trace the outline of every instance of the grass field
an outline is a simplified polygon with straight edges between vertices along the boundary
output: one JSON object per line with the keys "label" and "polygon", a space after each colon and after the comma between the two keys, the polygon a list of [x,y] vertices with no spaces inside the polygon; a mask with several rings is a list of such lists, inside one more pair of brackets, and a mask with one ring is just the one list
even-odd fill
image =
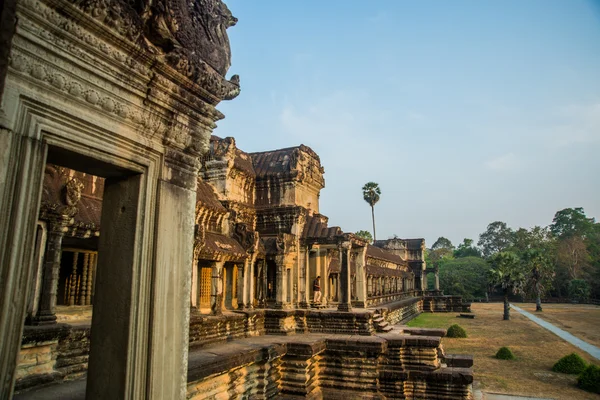
{"label": "grass field", "polygon": [[[447,354],[472,354],[474,358],[474,371],[476,386],[487,392],[512,394],[568,400],[581,399],[600,399],[600,395],[585,392],[575,387],[576,377],[552,372],[551,368],[556,361],[563,356],[575,352],[579,354],[588,362],[592,361],[599,366],[600,361],[593,358],[512,310],[510,321],[502,321],[502,303],[474,303],[471,308],[476,315],[475,319],[456,318],[457,313],[424,313],[409,323],[412,327],[447,328],[455,322],[465,328],[469,337],[465,339],[443,338],[443,346]],[[503,346],[509,346],[517,358],[512,361],[497,360],[494,356],[497,350]],[[589,329],[599,330],[597,325]]]}
{"label": "grass field", "polygon": [[536,316],[543,319],[593,345],[600,347],[600,307],[593,305],[565,304],[542,304],[543,312],[535,312],[535,305],[530,303],[522,303],[524,304],[514,303],[519,307],[534,314]]}

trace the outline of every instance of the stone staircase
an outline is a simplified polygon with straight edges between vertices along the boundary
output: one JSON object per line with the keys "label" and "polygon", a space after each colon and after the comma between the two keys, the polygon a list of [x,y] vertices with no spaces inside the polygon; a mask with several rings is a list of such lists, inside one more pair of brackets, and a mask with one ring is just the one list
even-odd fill
{"label": "stone staircase", "polygon": [[375,327],[376,332],[385,333],[389,332],[393,330],[393,327],[389,325],[389,323],[385,320],[383,316],[377,312],[373,315],[373,320],[372,318],[374,329]]}

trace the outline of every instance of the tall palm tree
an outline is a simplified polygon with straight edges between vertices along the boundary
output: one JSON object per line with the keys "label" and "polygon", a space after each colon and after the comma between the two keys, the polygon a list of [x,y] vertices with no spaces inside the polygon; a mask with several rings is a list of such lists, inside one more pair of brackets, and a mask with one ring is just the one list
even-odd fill
{"label": "tall palm tree", "polygon": [[521,257],[525,268],[530,273],[527,277],[527,288],[529,292],[533,292],[536,297],[536,311],[542,311],[541,300],[541,296],[551,284],[554,277],[554,271],[553,266],[549,261],[546,255],[538,249],[529,249],[523,253]]}
{"label": "tall palm tree", "polygon": [[372,210],[373,234],[373,239],[376,240],[375,226],[374,209],[374,205],[379,201],[380,197],[381,191],[378,184],[374,182],[368,182],[362,188],[364,200],[371,206]]}
{"label": "tall palm tree", "polygon": [[522,268],[520,260],[518,256],[511,252],[498,252],[489,261],[492,267],[489,277],[491,284],[495,287],[499,287],[503,290],[504,298],[504,311],[503,320],[510,320],[510,307],[508,299],[510,292],[517,294],[522,293],[526,278]]}

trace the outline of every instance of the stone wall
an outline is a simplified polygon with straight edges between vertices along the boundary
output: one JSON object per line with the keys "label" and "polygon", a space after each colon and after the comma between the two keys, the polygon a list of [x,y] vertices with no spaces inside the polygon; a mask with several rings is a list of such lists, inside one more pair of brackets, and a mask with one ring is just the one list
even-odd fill
{"label": "stone wall", "polygon": [[190,329],[189,340],[191,348],[201,347],[212,343],[232,340],[247,337],[265,335],[265,314],[264,310],[256,310],[254,311],[237,311],[217,316],[212,316],[196,314],[192,313],[190,319]]}
{"label": "stone wall", "polygon": [[442,295],[438,296],[428,296],[423,296],[422,309],[423,312],[470,312],[470,303],[466,303],[462,301],[462,296],[446,296]]}
{"label": "stone wall", "polygon": [[61,324],[48,327],[26,327],[24,332],[17,370],[17,376],[15,389],[20,390],[56,381],[76,379],[86,374],[89,354],[90,336],[90,326],[72,326]]}
{"label": "stone wall", "polygon": [[402,323],[403,324],[418,316],[422,312],[423,304],[422,298],[413,297],[411,298],[388,304],[377,309],[377,312],[391,325]]}
{"label": "stone wall", "polygon": [[294,310],[266,310],[265,319],[265,329],[267,334],[284,335],[311,333],[342,334],[372,335],[375,331],[372,320],[374,312],[365,310],[363,313],[351,313],[332,311],[323,311],[300,309]]}
{"label": "stone wall", "polygon": [[[87,372],[90,347],[90,325],[76,325],[58,324],[50,326],[26,326],[23,337],[17,370],[17,377],[15,389],[19,391],[49,383],[80,378]],[[190,321],[190,348],[199,348],[212,343],[228,341],[234,339],[264,335],[264,310],[254,311],[237,311],[218,316],[205,316],[192,313]]]}
{"label": "stone wall", "polygon": [[283,338],[261,343],[240,341],[235,349],[217,348],[217,354],[191,354],[188,377],[188,398],[287,398],[342,399],[354,398],[373,399],[397,398],[408,399],[470,399],[472,395],[470,386],[472,382],[472,359],[466,361],[459,366],[445,366],[440,336],[413,336],[393,334],[386,334],[378,336],[364,337],[340,336],[333,339],[311,334],[298,339]]}

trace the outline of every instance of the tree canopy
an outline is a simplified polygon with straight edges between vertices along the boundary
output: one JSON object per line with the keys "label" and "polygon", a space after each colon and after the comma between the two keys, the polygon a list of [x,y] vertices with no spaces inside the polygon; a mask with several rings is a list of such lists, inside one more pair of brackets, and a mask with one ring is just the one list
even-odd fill
{"label": "tree canopy", "polygon": [[585,214],[583,208],[580,207],[576,208],[566,208],[557,212],[554,217],[552,223],[549,228],[553,235],[562,239],[577,236],[584,237],[590,233],[595,222],[594,218],[588,218]]}
{"label": "tree canopy", "polygon": [[356,237],[357,236],[368,241],[369,243],[373,242],[373,238],[370,232],[365,230],[360,230],[355,233]]}
{"label": "tree canopy", "polygon": [[364,185],[362,189],[363,194],[363,198],[372,208],[380,199],[381,191],[378,184],[374,182],[369,182]]}
{"label": "tree canopy", "polygon": [[485,232],[481,233],[479,239],[478,244],[481,248],[482,253],[484,257],[488,258],[499,252],[501,252],[509,248],[513,242],[513,231],[509,228],[505,222],[496,221],[489,224]]}

